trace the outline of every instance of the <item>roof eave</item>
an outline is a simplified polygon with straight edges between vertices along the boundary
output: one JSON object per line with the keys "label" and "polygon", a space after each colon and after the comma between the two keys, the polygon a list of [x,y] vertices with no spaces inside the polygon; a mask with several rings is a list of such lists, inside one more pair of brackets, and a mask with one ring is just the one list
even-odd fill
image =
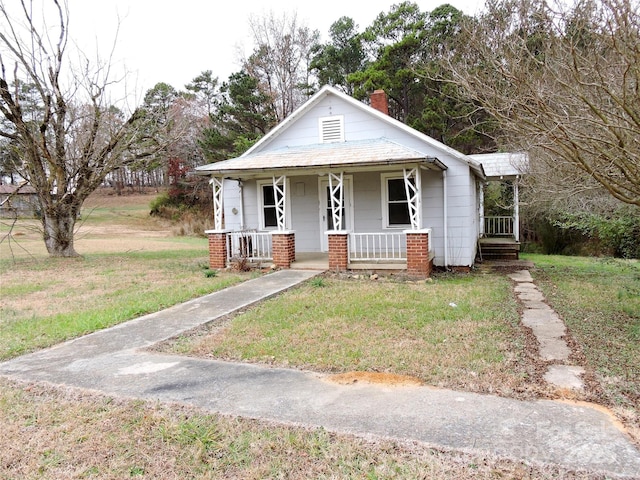
{"label": "roof eave", "polygon": [[378,167],[385,167],[397,165],[418,164],[426,164],[437,170],[447,170],[448,167],[438,159],[433,157],[419,157],[421,158],[395,159],[391,159],[382,161],[339,163],[329,163],[321,165],[268,167],[262,168],[236,169],[222,169],[198,170],[195,174],[203,176],[210,176],[214,175],[223,176],[253,175],[274,172],[293,171],[291,172],[303,171],[305,172],[338,169],[349,170]]}

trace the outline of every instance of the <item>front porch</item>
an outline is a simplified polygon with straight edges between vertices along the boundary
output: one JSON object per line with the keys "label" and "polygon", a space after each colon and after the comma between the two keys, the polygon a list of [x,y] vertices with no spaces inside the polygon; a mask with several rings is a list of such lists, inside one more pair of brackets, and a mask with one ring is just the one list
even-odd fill
{"label": "front porch", "polygon": [[210,263],[210,268],[224,268],[237,261],[245,261],[255,265],[267,266],[272,265],[279,268],[315,269],[340,271],[353,270],[404,270],[411,275],[428,277],[432,269],[434,255],[431,243],[431,229],[424,229],[389,233],[355,233],[343,231],[327,231],[329,252],[295,252],[295,231],[208,231]]}
{"label": "front porch", "polygon": [[480,261],[487,260],[515,260],[519,259],[520,246],[519,237],[519,220],[518,211],[516,208],[513,216],[485,216],[480,219],[483,226],[481,236],[478,242],[478,252],[477,256]]}

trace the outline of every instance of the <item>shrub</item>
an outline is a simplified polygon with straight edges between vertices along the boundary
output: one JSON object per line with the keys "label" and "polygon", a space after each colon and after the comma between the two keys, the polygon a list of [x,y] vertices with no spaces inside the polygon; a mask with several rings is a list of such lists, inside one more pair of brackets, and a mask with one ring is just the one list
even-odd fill
{"label": "shrub", "polygon": [[171,204],[171,200],[167,192],[160,194],[153,199],[150,203],[150,214],[155,215],[162,216],[163,210]]}
{"label": "shrub", "polygon": [[621,206],[608,214],[585,212],[573,214],[567,213],[555,222],[556,226],[563,230],[571,230],[579,232],[593,240],[597,241],[613,256],[624,258],[640,258],[640,209],[630,206]]}

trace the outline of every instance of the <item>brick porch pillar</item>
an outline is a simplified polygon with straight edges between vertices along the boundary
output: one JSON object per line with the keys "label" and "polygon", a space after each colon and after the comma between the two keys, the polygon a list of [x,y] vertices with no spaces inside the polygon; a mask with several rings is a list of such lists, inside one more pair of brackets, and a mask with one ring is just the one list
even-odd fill
{"label": "brick porch pillar", "polygon": [[407,247],[407,273],[410,275],[428,278],[431,272],[433,263],[430,257],[429,246],[429,236],[431,231],[427,229],[421,230],[405,230]]}
{"label": "brick porch pillar", "polygon": [[209,265],[211,269],[224,269],[227,265],[227,235],[225,230],[208,230],[204,232],[208,235],[209,251]]}
{"label": "brick porch pillar", "polygon": [[272,242],[273,262],[276,267],[288,269],[293,261],[295,261],[295,232],[291,231],[274,231],[272,234]]}
{"label": "brick porch pillar", "polygon": [[339,271],[345,271],[348,267],[348,231],[327,231],[328,237],[329,263],[329,269]]}

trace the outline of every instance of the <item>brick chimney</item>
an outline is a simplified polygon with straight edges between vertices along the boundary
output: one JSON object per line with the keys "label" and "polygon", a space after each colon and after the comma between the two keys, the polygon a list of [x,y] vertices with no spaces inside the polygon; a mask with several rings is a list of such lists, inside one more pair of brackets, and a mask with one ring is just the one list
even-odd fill
{"label": "brick chimney", "polygon": [[383,113],[387,116],[389,114],[388,107],[388,101],[387,96],[384,90],[378,89],[373,92],[370,97],[370,103],[372,107]]}

